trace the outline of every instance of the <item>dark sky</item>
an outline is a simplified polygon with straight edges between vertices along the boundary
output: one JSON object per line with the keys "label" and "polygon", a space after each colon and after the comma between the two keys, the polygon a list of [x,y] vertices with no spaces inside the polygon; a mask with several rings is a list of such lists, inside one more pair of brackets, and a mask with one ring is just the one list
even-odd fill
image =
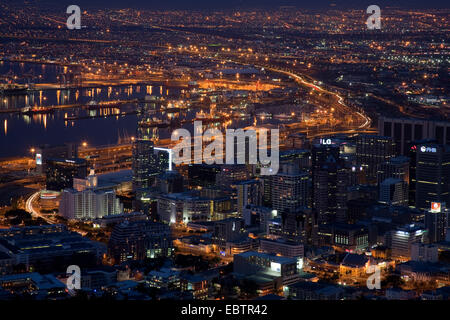
{"label": "dark sky", "polygon": [[[281,6],[294,6],[307,9],[318,9],[331,8],[329,4],[336,4],[335,8],[343,8],[363,9],[372,4],[379,5],[381,8],[389,6],[407,8],[450,8],[450,0],[351,0],[274,0],[173,0],[27,0],[31,2],[52,4],[58,6],[66,6],[72,4],[89,7],[109,7],[122,8],[126,7],[158,9],[191,9],[195,10],[204,9],[225,9],[248,8],[275,8]],[[18,0],[6,0],[15,2]]]}

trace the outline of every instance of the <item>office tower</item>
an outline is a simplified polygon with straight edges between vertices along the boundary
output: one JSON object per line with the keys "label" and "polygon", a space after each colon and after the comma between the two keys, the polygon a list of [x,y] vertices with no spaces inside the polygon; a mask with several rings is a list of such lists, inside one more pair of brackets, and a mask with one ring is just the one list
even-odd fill
{"label": "office tower", "polygon": [[293,211],[288,211],[281,213],[281,234],[284,239],[298,243],[310,243],[312,240],[312,234],[314,226],[317,224],[314,217],[312,210],[307,208],[299,209]]}
{"label": "office tower", "polygon": [[226,247],[226,243],[237,240],[243,237],[245,230],[245,222],[243,219],[233,218],[227,218],[227,219],[215,221],[214,224],[214,230],[212,236],[213,243],[217,244],[222,248]]}
{"label": "office tower", "polygon": [[137,194],[138,199],[153,185],[158,174],[154,153],[154,149],[153,142],[149,140],[137,138],[133,143],[133,161],[132,165],[133,173],[133,190],[135,190]]}
{"label": "office tower", "polygon": [[123,213],[123,205],[116,196],[115,192],[111,190],[107,191],[91,189],[86,189],[82,191],[78,191],[73,189],[66,189],[62,191],[59,209],[59,213],[64,217],[68,219],[93,220],[104,216],[115,215]]}
{"label": "office tower", "polygon": [[219,166],[221,170],[217,172],[216,177],[215,185],[218,186],[228,187],[235,182],[248,180],[250,176],[249,173],[249,168],[245,165],[237,164],[233,165],[223,164]]}
{"label": "office tower", "polygon": [[347,193],[347,188],[349,184],[349,170],[344,167],[331,155],[320,167],[313,169],[313,208],[318,215],[319,223],[331,223],[337,221],[346,221],[347,217],[346,211]]}
{"label": "office tower", "polygon": [[296,165],[284,163],[280,165],[280,170],[278,174],[269,177],[270,181],[271,199],[272,208],[278,212],[291,211],[304,207],[307,207],[309,203],[308,198],[309,194],[308,192],[309,176],[307,172],[300,171]]}
{"label": "office tower", "polygon": [[166,171],[166,172],[159,175],[156,180],[157,182],[157,186],[160,192],[165,193],[180,193],[184,191],[183,184],[183,177],[176,171]]}
{"label": "office tower", "polygon": [[133,189],[136,193],[136,198],[140,200],[147,197],[149,188],[153,186],[156,180],[156,176],[170,168],[168,162],[170,157],[167,150],[154,149],[153,139],[158,138],[157,134],[148,124],[152,122],[152,114],[161,102],[157,96],[147,96],[144,103],[138,107],[139,111],[137,119],[137,132],[136,137],[133,142],[132,157],[133,181]]}
{"label": "office tower", "polygon": [[383,181],[379,186],[379,202],[391,206],[408,206],[408,185],[405,181],[398,179],[392,178],[388,178]]}
{"label": "office tower", "polygon": [[339,159],[340,151],[340,146],[331,139],[321,139],[321,143],[312,145],[311,162],[312,170],[319,168],[327,161],[331,155],[335,160]]}
{"label": "office tower", "polygon": [[254,226],[258,226],[262,232],[267,233],[268,231],[268,224],[271,219],[277,217],[278,213],[277,211],[267,207],[251,205],[247,205],[243,210],[243,218],[245,222],[245,226],[249,226],[250,227]]}
{"label": "office tower", "polygon": [[356,153],[357,163],[362,166],[367,177],[367,182],[372,183],[376,183],[378,166],[383,163],[388,161],[395,156],[394,143],[391,137],[368,135],[359,135],[356,139]]}
{"label": "office tower", "polygon": [[36,172],[40,174],[46,173],[46,163],[48,159],[72,159],[78,157],[78,145],[71,143],[66,143],[68,144],[54,146],[46,145],[38,147],[35,150],[36,168]]}
{"label": "office tower", "polygon": [[72,188],[73,184],[73,179],[76,178],[84,179],[87,175],[87,164],[86,160],[77,158],[71,159],[47,159],[46,166],[46,186],[47,190],[60,191],[67,188]]}
{"label": "office tower", "polygon": [[238,214],[242,215],[244,210],[248,205],[261,206],[262,204],[262,180],[247,180],[236,183],[237,199],[237,210]]}
{"label": "office tower", "polygon": [[416,155],[416,208],[423,210],[427,210],[431,207],[431,202],[450,203],[450,145],[427,144],[419,145]]}
{"label": "office tower", "polygon": [[167,224],[148,221],[148,220],[142,221],[125,221],[115,226],[112,232],[108,245],[108,254],[113,259],[116,264],[129,260],[142,260],[146,258],[153,258],[161,256],[167,257],[172,255],[173,251],[170,228]]}
{"label": "office tower", "polygon": [[280,212],[294,210],[308,206],[308,189],[309,175],[305,172],[301,172],[297,173],[280,173],[272,176],[271,181],[272,203],[272,208]]}
{"label": "office tower", "polygon": [[447,232],[449,215],[449,209],[445,208],[445,204],[443,204],[436,202],[432,202],[429,210],[425,214],[425,226],[427,230],[428,234],[428,238],[431,243],[445,241]]}
{"label": "office tower", "polygon": [[423,119],[405,118],[399,118],[379,117],[378,126],[378,130],[381,135],[393,138],[399,155],[407,155],[411,144],[415,141],[426,139],[433,139],[439,144],[450,144],[450,122]]}
{"label": "office tower", "polygon": [[211,217],[214,212],[214,201],[209,198],[200,197],[192,192],[185,192],[181,193],[162,194],[157,197],[157,212],[160,220],[170,224],[177,223],[182,223],[186,224],[190,222],[203,221],[207,221],[211,220]]}
{"label": "office tower", "polygon": [[420,141],[415,141],[409,146],[408,155],[409,160],[410,158],[409,177],[409,205],[415,207],[416,203],[416,189],[417,181],[416,177],[417,169],[417,158],[418,146],[423,144],[434,143],[437,141],[429,140],[422,140]]}
{"label": "office tower", "polygon": [[260,241],[260,251],[265,253],[283,256],[293,258],[304,258],[304,245],[300,243],[289,241],[282,239],[274,239],[276,240],[262,238]]}
{"label": "office tower", "polygon": [[354,180],[355,176],[352,171],[347,168],[343,167],[338,167],[337,170],[336,193],[336,222],[340,222],[343,223],[348,221],[348,208],[347,204],[349,191],[349,187],[355,184]]}
{"label": "office tower", "polygon": [[164,173],[172,168],[172,163],[168,163],[173,160],[172,159],[171,154],[172,150],[155,147],[154,149],[154,153],[156,170],[159,174]]}
{"label": "office tower", "polygon": [[287,136],[285,146],[289,148],[308,148],[308,142],[307,135],[302,133],[294,133]]}
{"label": "office tower", "polygon": [[413,261],[426,262],[437,263],[438,261],[438,246],[434,244],[415,243],[411,245],[411,260]]}
{"label": "office tower", "polygon": [[309,150],[299,149],[290,149],[292,150],[281,151],[280,154],[279,159],[280,157],[280,163],[293,163],[297,165],[299,169],[303,171],[307,171],[311,166],[311,153]]}
{"label": "office tower", "polygon": [[196,164],[189,164],[188,169],[188,179],[190,187],[210,187],[216,185],[216,175],[221,171],[221,167],[218,165]]}
{"label": "office tower", "polygon": [[424,242],[426,235],[426,231],[418,225],[411,224],[403,226],[391,231],[391,241],[392,257],[401,260],[409,260],[411,256],[411,247],[413,243],[420,243]]}
{"label": "office tower", "polygon": [[265,176],[261,176],[260,178],[262,182],[262,192],[263,190],[262,200],[263,206],[270,207],[272,207],[272,190],[271,192],[272,177],[269,175]]}
{"label": "office tower", "polygon": [[[324,138],[319,140],[319,144],[314,144],[312,148],[312,206],[316,211],[321,222],[343,221],[347,221],[347,210],[346,206],[347,198],[347,187],[352,184],[352,180],[356,179],[356,167],[353,165],[353,172],[346,168],[345,160],[340,158],[341,154],[341,144],[344,150],[348,143],[342,144],[339,139]],[[348,161],[348,165],[351,166],[352,161]]]}
{"label": "office tower", "polygon": [[399,179],[409,184],[410,178],[409,174],[410,164],[410,158],[403,156],[399,156],[394,158],[393,158],[386,162],[380,164],[378,168],[377,177],[377,185],[381,184],[383,181],[389,178]]}

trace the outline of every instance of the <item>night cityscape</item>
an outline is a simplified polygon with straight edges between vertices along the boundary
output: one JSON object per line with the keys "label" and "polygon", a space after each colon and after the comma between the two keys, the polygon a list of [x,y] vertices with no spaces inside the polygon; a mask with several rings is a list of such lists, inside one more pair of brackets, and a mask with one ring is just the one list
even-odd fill
{"label": "night cityscape", "polygon": [[[317,6],[298,0],[278,4],[238,1],[219,4],[194,0],[191,8],[180,1],[155,2],[57,1],[0,1],[0,301],[182,301],[184,307],[178,314],[216,317],[219,312],[237,315],[263,315],[265,301],[323,300],[450,300],[450,8],[446,2],[382,1],[377,4],[357,2],[341,6],[340,1],[317,1]],[[240,309],[198,309],[195,303],[203,301],[240,301]]]}

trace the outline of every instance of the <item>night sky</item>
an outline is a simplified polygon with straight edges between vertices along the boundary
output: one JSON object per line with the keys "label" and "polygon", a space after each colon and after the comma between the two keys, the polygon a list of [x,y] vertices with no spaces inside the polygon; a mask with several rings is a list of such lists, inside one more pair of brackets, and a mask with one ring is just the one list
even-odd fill
{"label": "night sky", "polygon": [[[332,0],[281,0],[277,1],[269,0],[228,0],[224,1],[210,0],[110,0],[28,0],[27,2],[42,4],[49,4],[55,6],[66,6],[72,4],[89,7],[113,7],[120,8],[129,7],[151,9],[191,9],[195,10],[204,9],[226,9],[249,8],[276,8],[282,6],[295,6],[299,8],[311,9],[342,8],[363,9],[372,4],[378,5],[382,8],[387,7],[418,8],[450,8],[450,0],[429,0],[425,1],[421,0]],[[17,0],[6,0],[6,2],[12,2],[17,3]],[[331,4],[335,4],[332,8]]]}

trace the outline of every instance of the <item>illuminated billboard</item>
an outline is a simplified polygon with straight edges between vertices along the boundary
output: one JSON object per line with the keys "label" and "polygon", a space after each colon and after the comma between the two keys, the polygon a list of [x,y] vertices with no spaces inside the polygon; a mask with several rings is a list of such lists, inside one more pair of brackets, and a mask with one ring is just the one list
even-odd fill
{"label": "illuminated billboard", "polygon": [[280,263],[272,262],[271,263],[271,267],[270,267],[272,271],[279,272],[281,272],[281,265]]}
{"label": "illuminated billboard", "polygon": [[431,202],[431,212],[441,212],[441,203],[437,202]]}
{"label": "illuminated billboard", "polygon": [[42,165],[42,155],[37,153],[36,156],[36,165]]}

